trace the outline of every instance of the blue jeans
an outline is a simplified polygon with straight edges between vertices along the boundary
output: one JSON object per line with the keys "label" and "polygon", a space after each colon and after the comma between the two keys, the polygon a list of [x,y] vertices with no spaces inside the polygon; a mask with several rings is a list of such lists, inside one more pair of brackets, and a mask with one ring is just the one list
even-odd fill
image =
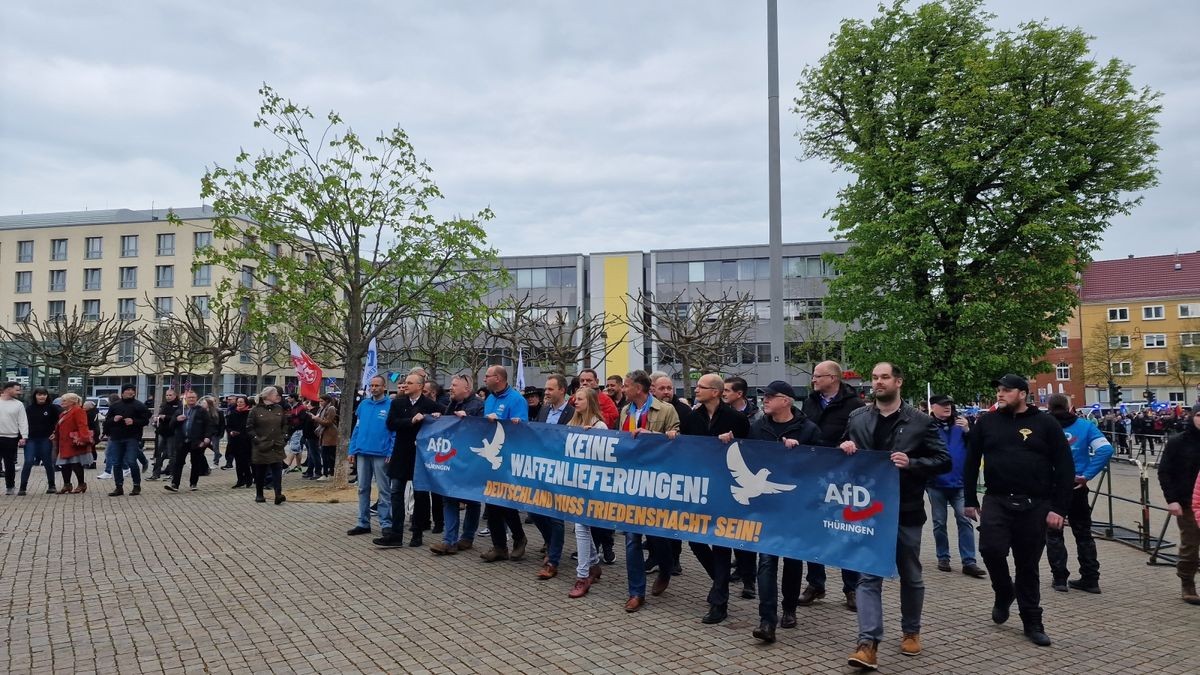
{"label": "blue jeans", "polygon": [[461,540],[473,542],[480,519],[480,503],[464,500],[460,503],[466,504],[465,515],[462,521],[462,532],[460,538],[459,529],[459,510],[460,500],[449,497],[443,497],[444,526],[443,543],[449,546],[454,546]]}
{"label": "blue jeans", "polygon": [[959,554],[963,566],[976,564],[976,550],[973,523],[963,514],[964,506],[964,497],[963,488],[950,488],[928,487],[927,492],[931,506],[936,555],[939,561],[950,562],[950,554],[947,527],[947,507],[951,507],[955,515]]}
{"label": "blue jeans", "polygon": [[547,555],[549,564],[557,567],[560,563],[565,534],[565,526],[563,520],[537,514],[532,514],[533,523],[538,529],[547,545]]}
{"label": "blue jeans", "polygon": [[[908,526],[900,525],[898,532],[896,559],[900,582],[901,627],[904,634],[915,634],[920,632],[924,595],[924,587],[920,557],[920,549],[922,526]],[[858,643],[871,642],[878,644],[883,635],[882,577],[864,573],[860,575],[857,589],[857,616],[859,628]]]}
{"label": "blue jeans", "polygon": [[51,457],[51,442],[49,438],[43,439],[27,439],[24,449],[24,462],[22,467],[20,489],[25,490],[36,459],[40,459],[47,475],[48,487],[52,489],[56,485],[54,464]]}
{"label": "blue jeans", "polygon": [[[643,558],[642,545],[643,535],[629,532],[625,532],[626,567],[628,584],[628,593],[630,597],[644,597],[646,588],[645,556]],[[658,575],[669,577],[674,559],[670,541],[661,537],[645,536],[646,546],[649,551],[649,557],[659,564]]]}
{"label": "blue jeans", "polygon": [[140,459],[141,455],[138,439],[133,438],[127,439],[110,439],[106,448],[106,464],[111,466],[115,485],[119,488],[123,486],[124,481],[123,468],[130,469],[132,481],[135,486],[141,483]]}
{"label": "blue jeans", "polygon": [[391,480],[388,475],[388,457],[357,454],[358,495],[359,501],[358,527],[370,528],[371,485],[373,478],[378,490],[378,516],[381,529],[392,529],[392,519]]}
{"label": "blue jeans", "polygon": [[323,471],[322,458],[322,451],[317,438],[304,439],[304,446],[307,451],[307,459],[308,467],[305,475],[317,476],[321,476]]}

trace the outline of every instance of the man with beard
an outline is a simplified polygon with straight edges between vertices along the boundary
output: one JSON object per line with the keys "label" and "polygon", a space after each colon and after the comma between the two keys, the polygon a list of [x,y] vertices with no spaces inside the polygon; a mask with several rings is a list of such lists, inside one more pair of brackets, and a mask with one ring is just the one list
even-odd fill
{"label": "man with beard", "polygon": [[141,494],[140,450],[138,446],[144,427],[149,423],[150,411],[146,406],[135,398],[136,388],[133,384],[127,384],[122,387],[120,398],[110,406],[104,425],[104,432],[109,440],[105,451],[107,460],[111,455],[115,488],[108,496],[120,496],[124,494],[124,469],[130,469],[133,485],[130,495],[135,496]]}
{"label": "man with beard", "polygon": [[[965,485],[976,486],[981,462],[984,466],[986,492],[981,506],[975,490],[968,490],[965,498],[967,518],[980,519],[980,552],[991,578],[995,599],[991,620],[998,624],[1006,623],[1014,598],[1018,605],[1025,635],[1037,646],[1049,646],[1051,642],[1044,629],[1040,604],[1039,567],[1046,540],[1046,528],[1061,529],[1070,506],[1075,473],[1070,447],[1059,423],[1050,416],[1027,404],[1028,384],[1022,376],[1007,374],[992,383],[996,388],[996,411],[980,417],[972,431],[964,477]],[[1010,549],[1014,560],[1016,583],[1009,572],[1008,557]]]}
{"label": "man with beard", "polygon": [[[900,584],[901,625],[902,629],[901,653],[909,657],[921,654],[920,632],[924,595],[920,550],[925,513],[925,486],[929,478],[951,469],[951,459],[932,418],[902,401],[903,376],[900,367],[882,361],[873,368],[871,377],[875,407],[857,409],[848,419],[847,438],[839,447],[849,455],[862,448],[888,452],[900,475],[900,498],[896,560]],[[858,647],[848,660],[850,665],[870,669],[877,668],[877,646],[883,635],[882,577],[865,573],[860,575],[857,588]]]}
{"label": "man with beard", "polygon": [[[394,434],[394,444],[391,458],[388,464],[388,473],[391,480],[391,499],[394,509],[392,516],[393,523],[390,530],[384,530],[381,537],[373,540],[373,544],[383,547],[397,547],[402,545],[402,534],[404,523],[404,498],[406,486],[412,481],[416,456],[416,436],[425,417],[439,412],[436,403],[423,394],[425,376],[414,372],[406,376],[399,396],[391,401],[386,423],[386,428]],[[429,492],[413,490],[414,505],[411,526],[410,548],[423,546],[423,531],[430,528],[432,502]]]}

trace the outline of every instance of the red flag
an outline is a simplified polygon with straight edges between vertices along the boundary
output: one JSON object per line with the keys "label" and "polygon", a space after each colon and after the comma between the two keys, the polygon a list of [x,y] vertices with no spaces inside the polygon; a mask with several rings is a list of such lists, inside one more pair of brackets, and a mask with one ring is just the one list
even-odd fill
{"label": "red flag", "polygon": [[299,347],[293,340],[291,346],[291,359],[297,374],[299,385],[299,393],[302,398],[309,400],[318,400],[320,396],[320,384],[322,380],[322,370],[316,362]]}

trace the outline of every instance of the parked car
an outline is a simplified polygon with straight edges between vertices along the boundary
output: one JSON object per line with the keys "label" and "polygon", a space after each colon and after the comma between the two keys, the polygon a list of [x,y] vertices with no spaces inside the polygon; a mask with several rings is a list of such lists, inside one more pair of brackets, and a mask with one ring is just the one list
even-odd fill
{"label": "parked car", "polygon": [[107,397],[89,397],[85,400],[94,402],[96,404],[98,415],[98,421],[102,424],[107,416],[109,408],[109,401]]}

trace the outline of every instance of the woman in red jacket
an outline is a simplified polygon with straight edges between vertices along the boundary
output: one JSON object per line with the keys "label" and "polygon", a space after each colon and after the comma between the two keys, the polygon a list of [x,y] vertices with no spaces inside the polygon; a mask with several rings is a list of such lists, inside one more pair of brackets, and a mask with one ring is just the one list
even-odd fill
{"label": "woman in red jacket", "polygon": [[[58,420],[55,432],[55,440],[58,457],[56,463],[62,475],[63,487],[59,490],[59,494],[86,492],[87,486],[84,476],[84,466],[91,461],[91,454],[95,441],[79,396],[68,392],[61,397],[62,412]],[[72,489],[71,478],[72,472],[78,480],[78,486]]]}

